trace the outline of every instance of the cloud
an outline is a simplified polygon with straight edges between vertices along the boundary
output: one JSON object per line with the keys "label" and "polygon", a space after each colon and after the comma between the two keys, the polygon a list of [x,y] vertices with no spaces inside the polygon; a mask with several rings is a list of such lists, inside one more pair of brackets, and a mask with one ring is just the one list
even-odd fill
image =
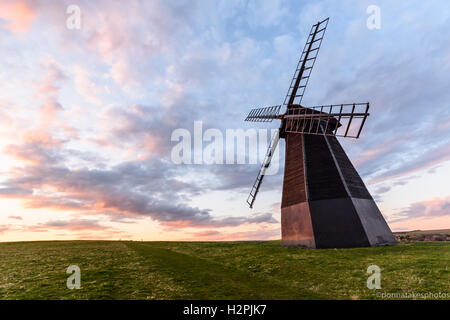
{"label": "cloud", "polygon": [[21,34],[26,32],[30,29],[32,22],[35,18],[37,14],[33,8],[26,2],[22,1],[8,0],[4,0],[0,5],[0,18],[6,20],[4,27],[13,33],[17,33]]}
{"label": "cloud", "polygon": [[5,147],[4,152],[8,155],[18,160],[34,165],[38,165],[47,163],[51,163],[61,159],[60,156],[51,149],[45,146],[44,146],[42,142],[33,142],[20,145],[9,145]]}
{"label": "cloud", "polygon": [[24,219],[20,216],[8,216],[9,219],[22,220]]}
{"label": "cloud", "polygon": [[8,197],[12,198],[17,197],[19,198],[25,196],[31,195],[33,192],[32,190],[19,187],[0,187],[0,196],[4,197]]}
{"label": "cloud", "polygon": [[[72,219],[68,220],[51,220],[46,222],[33,225],[27,225],[17,229],[20,232],[48,232],[49,230],[56,231],[67,231],[72,236],[79,239],[100,239],[123,238],[129,238],[132,236],[125,232],[112,227],[101,224],[99,220],[87,219]],[[68,234],[59,234],[59,236],[65,236]]]}
{"label": "cloud", "polygon": [[73,236],[77,239],[84,240],[100,240],[123,239],[132,238],[132,235],[122,231],[107,230],[105,231],[101,231],[101,233],[96,233],[88,232],[90,233],[82,232],[71,232],[70,235],[72,238]]}
{"label": "cloud", "polygon": [[52,58],[51,57],[47,57],[42,60],[40,66],[44,77],[37,83],[35,85],[37,92],[39,98],[43,98],[44,101],[54,101],[57,97],[62,84],[67,78],[66,74],[62,71],[64,67]]}
{"label": "cloud", "polygon": [[380,183],[381,184],[376,184],[376,187],[373,195],[376,201],[378,202],[382,202],[382,195],[389,192],[390,191],[395,187],[400,186],[404,186],[411,182],[413,180],[418,178],[418,176],[414,175],[410,175],[406,177],[402,177],[404,175],[399,175],[403,178],[401,178],[387,179],[387,180]]}
{"label": "cloud", "polygon": [[285,1],[279,0],[252,0],[248,2],[248,9],[249,13],[248,18],[249,25],[255,28],[260,26],[265,27],[272,27],[279,24],[283,22],[283,18],[288,12],[288,8]]}
{"label": "cloud", "polygon": [[[274,240],[280,238],[280,230],[277,226],[277,228],[261,228],[254,230],[234,232],[230,231],[224,231],[220,232],[215,230],[207,230],[199,232],[190,233],[194,239],[199,239],[203,241],[229,241],[252,240]],[[188,238],[185,240],[190,240],[193,238]]]}
{"label": "cloud", "polygon": [[278,223],[278,221],[273,218],[271,213],[262,213],[260,214],[255,214],[251,215],[247,218],[241,217],[235,217],[222,219],[219,223],[230,226],[234,226],[239,225],[245,223]]}
{"label": "cloud", "polygon": [[262,223],[275,224],[280,223],[275,219],[273,218],[271,213],[263,213],[259,214],[253,214],[248,217],[230,217],[219,219],[206,220],[204,223],[200,223],[193,226],[202,227],[213,227],[211,226],[220,227],[226,227],[239,226],[245,224],[258,224]]}
{"label": "cloud", "polygon": [[201,237],[199,238],[215,236],[222,234],[219,231],[215,230],[207,230],[198,232],[190,233],[196,238]]}
{"label": "cloud", "polygon": [[0,225],[0,234],[2,234],[10,230],[11,228],[11,226],[9,225]]}
{"label": "cloud", "polygon": [[[109,66],[109,74],[116,83],[126,92],[135,92],[135,89],[143,90],[142,84],[159,74],[158,66],[152,63],[152,58],[165,60],[163,55],[171,55],[176,53],[175,49],[183,44],[183,37],[192,33],[191,29],[201,18],[195,14],[200,1],[190,1],[189,4],[176,1],[157,1],[140,1],[124,4],[119,2],[115,3],[108,1],[96,1],[97,10],[85,10],[86,17],[84,29],[88,36],[81,44],[82,48],[87,48]],[[81,6],[87,7],[87,2]],[[133,17],[132,23],[129,17]]]}
{"label": "cloud", "polygon": [[85,98],[89,102],[97,105],[101,105],[101,101],[99,97],[101,90],[97,84],[91,80],[88,70],[78,65],[73,67],[74,78],[74,82],[76,87],[77,92]]}
{"label": "cloud", "polygon": [[71,220],[53,220],[39,225],[39,227],[45,228],[49,228],[69,230],[73,231],[84,230],[101,230],[108,229],[108,227],[101,225],[98,221],[94,220],[73,219]]}
{"label": "cloud", "polygon": [[419,171],[426,169],[445,162],[450,160],[450,141],[449,144],[444,146],[440,145],[427,148],[428,150],[422,151],[423,153],[403,163],[396,168],[392,168],[392,169],[384,173],[377,175],[370,183],[377,183],[381,181],[391,180],[397,178],[412,174]]}
{"label": "cloud", "polygon": [[271,214],[267,213],[242,217],[232,217],[219,219],[212,216],[210,209],[202,209],[186,205],[186,196],[198,194],[203,190],[198,186],[182,182],[175,177],[177,170],[159,159],[153,159],[143,163],[137,162],[123,163],[106,170],[81,169],[73,170],[57,165],[59,161],[54,158],[37,166],[30,166],[20,169],[16,168],[15,176],[7,181],[8,188],[3,188],[2,197],[13,197],[22,196],[26,208],[43,208],[84,212],[88,211],[92,213],[126,217],[149,217],[171,228],[198,227],[214,227],[237,226],[243,224],[276,223]]}
{"label": "cloud", "polygon": [[375,193],[378,195],[385,193],[391,190],[391,187],[389,186],[381,186],[376,189],[375,188]]}
{"label": "cloud", "polygon": [[446,216],[450,216],[450,197],[446,197],[442,198],[435,198],[418,202],[413,203],[398,213],[394,215],[391,221],[393,223],[410,219],[421,218],[430,218]]}
{"label": "cloud", "polygon": [[141,153],[143,153],[147,156],[168,154],[170,150],[170,145],[168,142],[168,137],[173,127],[171,124],[166,112],[155,107],[139,105],[132,105],[127,108],[112,108],[108,109],[104,119],[106,125],[114,124],[109,134],[106,138],[109,142],[117,147],[121,148],[125,145],[128,145]]}

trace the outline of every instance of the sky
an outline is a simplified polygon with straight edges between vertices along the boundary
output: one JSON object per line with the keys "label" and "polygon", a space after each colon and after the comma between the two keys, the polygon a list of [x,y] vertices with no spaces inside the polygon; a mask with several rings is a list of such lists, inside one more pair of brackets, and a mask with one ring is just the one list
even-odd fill
{"label": "sky", "polygon": [[[285,141],[279,142],[280,166],[276,174],[266,177],[253,209],[249,209],[245,201],[261,164],[178,164],[173,161],[173,132],[181,128],[193,133],[195,121],[202,121],[203,130],[214,129],[224,133],[231,129],[273,129],[279,127],[277,122],[257,124],[243,121],[251,108],[277,105],[282,103],[311,25],[327,17],[330,21],[302,103],[307,106],[370,101],[370,115],[359,139],[339,139],[393,231],[450,228],[450,56],[450,4],[446,1],[360,1],[205,0],[91,1],[0,0],[0,241],[88,239],[175,240],[260,240],[280,238],[280,209]],[[372,14],[366,9],[375,4],[380,10],[379,28],[368,28],[367,21]],[[75,5],[80,14],[80,28],[73,24],[74,12],[69,5]],[[250,150],[244,149],[244,159],[251,157]]]}

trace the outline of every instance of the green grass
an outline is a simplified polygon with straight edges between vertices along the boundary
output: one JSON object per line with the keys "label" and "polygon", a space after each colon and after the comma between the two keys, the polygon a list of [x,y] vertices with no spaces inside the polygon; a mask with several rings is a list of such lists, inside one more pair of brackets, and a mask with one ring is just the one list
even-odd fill
{"label": "green grass", "polygon": [[[389,247],[315,250],[282,248],[280,241],[254,242],[140,242],[118,241],[55,241],[47,242],[0,243],[0,298],[5,299],[378,299],[374,290],[366,289],[367,271],[368,265],[375,264],[382,268],[381,292],[392,293],[450,293],[450,242],[408,242]],[[66,286],[66,268],[73,263],[81,268],[81,290],[69,290]]]}

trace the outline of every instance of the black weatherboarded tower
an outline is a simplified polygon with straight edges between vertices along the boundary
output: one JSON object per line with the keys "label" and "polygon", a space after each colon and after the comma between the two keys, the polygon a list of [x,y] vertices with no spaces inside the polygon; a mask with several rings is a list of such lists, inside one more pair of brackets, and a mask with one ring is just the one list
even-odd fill
{"label": "black weatherboarded tower", "polygon": [[286,143],[285,166],[281,210],[282,246],[293,247],[324,248],[341,248],[386,245],[396,243],[393,235],[372,197],[335,136],[358,138],[368,115],[369,103],[330,105],[305,107],[300,104],[325,33],[329,19],[313,24],[283,104],[286,111],[280,115],[281,106],[252,109],[245,120],[257,122],[269,122],[275,119],[281,120],[280,132],[272,140],[261,169],[255,181],[247,201],[252,208],[263,179],[280,138],[284,138]]}

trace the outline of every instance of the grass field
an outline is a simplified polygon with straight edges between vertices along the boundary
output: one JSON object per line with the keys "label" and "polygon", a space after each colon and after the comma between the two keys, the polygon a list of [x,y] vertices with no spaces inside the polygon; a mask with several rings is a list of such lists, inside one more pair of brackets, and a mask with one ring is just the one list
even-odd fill
{"label": "grass field", "polygon": [[[377,264],[382,270],[381,289],[375,291],[390,293],[450,293],[450,242],[406,242],[390,247],[314,250],[281,248],[280,241],[252,242],[141,242],[119,241],[53,241],[40,242],[0,243],[0,298],[5,299],[379,299],[373,290],[366,289],[367,266]],[[69,290],[66,286],[67,277],[66,270],[69,265],[78,265],[81,269],[81,290]]]}

